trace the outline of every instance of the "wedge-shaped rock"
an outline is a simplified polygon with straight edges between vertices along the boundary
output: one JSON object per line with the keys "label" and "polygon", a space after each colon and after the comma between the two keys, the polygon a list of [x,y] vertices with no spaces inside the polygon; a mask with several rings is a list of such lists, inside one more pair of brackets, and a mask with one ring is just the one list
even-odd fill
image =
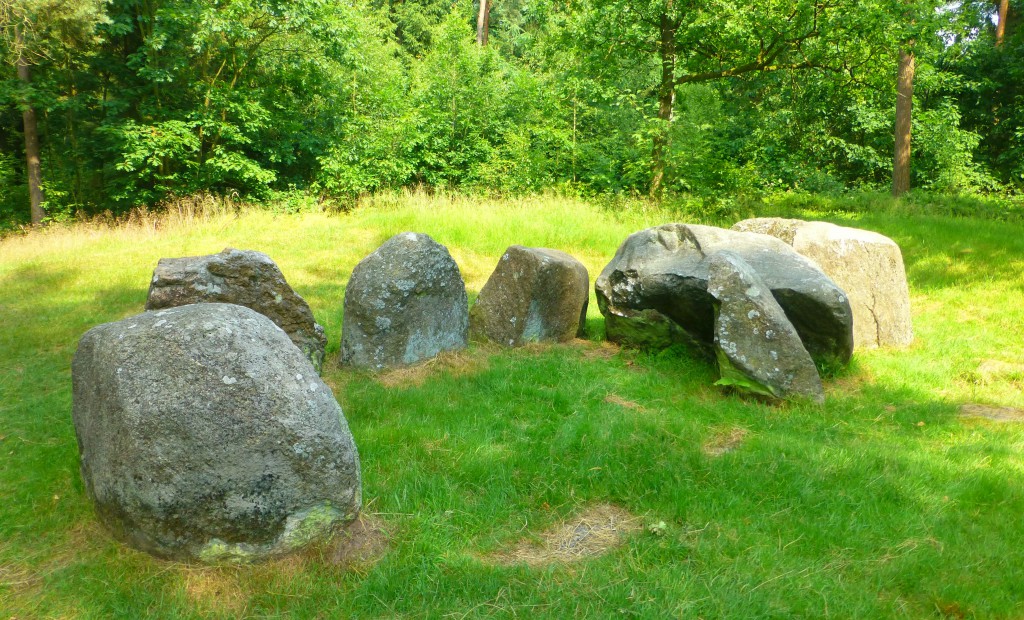
{"label": "wedge-shaped rock", "polygon": [[701,225],[669,224],[638,232],[628,237],[597,279],[595,286],[599,307],[604,316],[609,340],[629,345],[662,347],[677,342],[688,342],[711,354],[714,334],[714,300],[707,290],[708,274],[707,256],[721,250],[729,250],[747,262],[763,280],[797,331],[805,347],[817,362],[827,365],[842,365],[849,361],[852,350],[852,318],[849,303],[844,292],[815,265],[778,239],[763,234],[745,233]]}
{"label": "wedge-shaped rock", "polygon": [[852,309],[854,341],[855,347],[867,349],[883,346],[907,346],[913,341],[913,333],[908,285],[900,247],[890,238],[871,231],[834,225],[830,223],[778,218],[755,218],[742,221],[733,226],[734,230],[769,234],[791,245],[797,252],[813,261],[848,295]]}
{"label": "wedge-shaped rock", "polygon": [[361,503],[360,465],[356,447],[338,403],[308,361],[283,332],[266,317],[243,306],[215,303],[188,305],[148,313],[93,328],[84,335],[72,362],[73,416],[81,457],[81,474],[100,521],[121,541],[157,556],[188,561],[257,560],[288,553],[331,535],[334,527],[356,517]]}
{"label": "wedge-shaped rock", "polygon": [[708,257],[708,291],[717,301],[717,311],[714,326],[714,343],[721,376],[719,384],[774,400],[805,398],[822,403],[824,399],[823,387],[816,367],[794,328],[760,276],[736,254],[728,251],[720,251]]}
{"label": "wedge-shaped rock", "polygon": [[388,240],[356,266],[346,288],[341,346],[341,364],[375,370],[408,365],[432,358],[442,352],[466,348],[468,339],[468,299],[460,270],[446,248],[425,234],[402,233]]}
{"label": "wedge-shaped rock", "polygon": [[518,346],[531,342],[565,342],[583,333],[589,294],[589,275],[584,265],[571,256],[561,251],[512,245],[508,248],[480,293],[470,313],[471,334],[474,339],[489,340],[507,346]]}
{"label": "wedge-shaped rock", "polygon": [[164,258],[159,261],[153,275],[145,308],[150,311],[196,303],[228,303],[248,307],[266,316],[286,332],[291,340],[306,355],[319,373],[323,363],[326,340],[323,328],[317,324],[307,303],[287,283],[281,271],[270,257],[260,252],[227,248],[219,254],[181,258]]}

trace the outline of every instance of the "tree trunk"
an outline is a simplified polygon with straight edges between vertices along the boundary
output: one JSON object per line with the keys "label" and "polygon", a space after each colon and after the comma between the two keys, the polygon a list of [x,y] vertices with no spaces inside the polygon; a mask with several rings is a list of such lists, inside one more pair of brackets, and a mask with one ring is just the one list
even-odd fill
{"label": "tree trunk", "polygon": [[[42,205],[44,198],[42,189],[40,148],[38,134],[36,112],[27,98],[23,103],[24,108],[23,115],[26,160],[27,166],[26,170],[30,197],[30,206],[31,224],[36,225],[41,224],[46,214]],[[26,58],[20,30],[15,30],[15,36],[18,44],[19,52],[17,63],[17,73],[19,79],[26,88],[31,85],[31,78],[30,67]]]}
{"label": "tree trunk", "polygon": [[668,15],[663,13],[660,19],[660,43],[659,48],[662,67],[662,73],[659,91],[658,127],[655,134],[652,155],[652,177],[650,189],[651,196],[661,195],[665,180],[666,159],[669,143],[670,124],[673,120],[676,80],[675,72],[676,58],[676,46],[675,35],[679,24],[674,20],[670,19]]}
{"label": "tree trunk", "polygon": [[482,47],[487,45],[488,41],[489,23],[490,0],[480,0],[480,6],[477,25],[477,44]]}
{"label": "tree trunk", "polygon": [[1006,23],[1008,15],[1009,4],[1009,0],[1000,0],[998,6],[998,15],[996,27],[996,41],[995,45],[998,47],[1002,45],[1005,35],[1006,27]]}
{"label": "tree trunk", "polygon": [[912,51],[901,49],[899,57],[899,65],[897,81],[897,94],[894,161],[893,166],[892,195],[898,197],[910,189],[910,170],[912,115],[913,83],[915,68],[915,59]]}

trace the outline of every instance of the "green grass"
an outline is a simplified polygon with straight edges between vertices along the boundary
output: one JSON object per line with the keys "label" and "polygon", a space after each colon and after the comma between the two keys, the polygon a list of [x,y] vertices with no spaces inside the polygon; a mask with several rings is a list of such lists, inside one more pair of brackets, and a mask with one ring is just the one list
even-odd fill
{"label": "green grass", "polygon": [[[414,195],[385,198],[346,214],[245,212],[117,227],[82,225],[0,240],[0,616],[26,618],[359,617],[598,617],[1020,618],[1024,611],[1024,425],[968,421],[956,415],[961,402],[1024,408],[1024,226],[1012,222],[910,213],[882,205],[878,210],[821,208],[804,199],[799,213],[883,232],[901,244],[910,277],[916,341],[908,350],[858,353],[851,368],[827,383],[827,404],[770,407],[725,395],[713,388],[714,369],[677,351],[649,354],[573,345],[506,351],[477,347],[453,362],[435,364],[406,385],[336,368],[344,287],[355,263],[391,235],[408,229],[427,233],[450,248],[474,297],[507,245],[515,243],[564,249],[582,259],[594,278],[629,232],[686,216],[640,205],[623,212],[550,197],[503,203]],[[391,536],[386,554],[373,566],[344,571],[313,553],[301,560],[206,569],[159,561],[112,542],[96,523],[81,484],[71,416],[70,362],[79,337],[91,326],[141,312],[151,271],[160,257],[214,253],[229,245],[270,253],[328,331],[327,373],[356,437],[363,463],[365,512],[378,519]],[[489,564],[488,556],[598,503],[616,504],[665,531],[638,533],[602,558],[537,568]],[[708,456],[702,445],[737,428],[748,432],[741,444],[721,457]],[[993,359],[1017,370],[993,374],[978,368]],[[603,322],[592,302],[588,326],[599,335]],[[609,394],[640,405],[635,409],[606,401]]]}

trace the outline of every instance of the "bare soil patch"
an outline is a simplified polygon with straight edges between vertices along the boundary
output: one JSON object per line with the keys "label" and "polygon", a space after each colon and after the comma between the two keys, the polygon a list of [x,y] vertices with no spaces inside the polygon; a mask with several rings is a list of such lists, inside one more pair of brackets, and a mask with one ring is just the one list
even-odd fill
{"label": "bare soil patch", "polygon": [[724,429],[719,429],[713,432],[712,436],[706,441],[702,447],[703,452],[707,455],[713,457],[718,457],[734,450],[741,445],[744,440],[749,434],[749,430],[739,427],[732,427]]}
{"label": "bare soil patch", "polygon": [[604,397],[604,402],[620,406],[621,407],[641,412],[645,411],[645,408],[637,402],[626,399],[613,393],[609,393]]}
{"label": "bare soil patch", "polygon": [[371,567],[379,561],[387,551],[390,537],[388,533],[384,528],[384,523],[372,514],[361,514],[336,535],[331,544],[330,553],[326,558],[330,563],[336,566],[361,572]]}
{"label": "bare soil patch", "polygon": [[1001,422],[1024,422],[1024,409],[1009,407],[992,406],[981,404],[968,403],[960,406],[960,416],[964,418],[979,419],[984,419]]}
{"label": "bare soil patch", "polygon": [[599,504],[587,508],[583,512],[532,537],[521,540],[510,549],[489,556],[488,560],[503,565],[526,564],[530,566],[540,566],[556,563],[570,563],[601,556],[624,544],[628,536],[642,529],[641,519],[621,508],[610,504]]}
{"label": "bare soil patch", "polygon": [[442,353],[431,359],[412,366],[387,370],[375,375],[376,381],[386,388],[401,388],[420,387],[430,378],[446,372],[454,376],[465,376],[486,370],[489,365],[489,358],[492,352],[488,347],[478,346],[471,350],[467,350]]}

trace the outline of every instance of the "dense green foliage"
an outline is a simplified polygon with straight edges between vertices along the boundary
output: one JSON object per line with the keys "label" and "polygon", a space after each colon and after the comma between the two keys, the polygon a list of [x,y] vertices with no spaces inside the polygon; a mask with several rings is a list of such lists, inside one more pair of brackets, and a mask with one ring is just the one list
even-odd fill
{"label": "dense green foliage", "polygon": [[[1020,224],[935,215],[928,204],[897,203],[809,197],[731,215],[615,204],[615,209],[559,199],[531,199],[515,203],[381,195],[349,214],[234,212],[193,221],[143,221],[111,228],[95,224],[56,227],[0,240],[0,498],[0,617],[26,618],[776,618],[1020,618],[1024,613],[1024,529],[1024,425],[960,418],[962,402],[1024,409],[1024,352],[1020,348],[1024,255]],[[338,567],[330,549],[262,566],[199,567],[159,561],[114,542],[97,523],[78,472],[78,453],[71,418],[70,360],[85,329],[141,312],[154,265],[160,257],[218,252],[227,245],[267,251],[325,326],[329,343],[325,377],[341,403],[359,448],[364,475],[364,515],[388,532],[387,548],[377,564]],[[826,405],[767,407],[713,389],[714,368],[677,351],[643,354],[595,342],[502,351],[476,345],[465,353],[409,371],[374,377],[337,368],[344,288],[355,263],[394,232],[423,230],[450,248],[474,296],[511,242],[563,249],[582,259],[593,275],[610,259],[624,236],[644,226],[676,219],[729,225],[742,216],[784,213],[880,230],[900,243],[908,270],[916,340],[909,349],[856,352],[853,367],[827,383]],[[605,502],[631,512],[643,528],[606,555],[563,565],[502,565],[493,556]],[[592,298],[588,323],[592,339],[601,337],[604,325]],[[706,450],[735,437],[731,452]]]}
{"label": "dense green foliage", "polygon": [[[557,187],[564,191],[644,193],[662,168],[668,192],[702,195],[795,189],[830,191],[886,185],[891,171],[896,59],[900,46],[912,46],[918,62],[915,97],[913,186],[938,191],[1015,193],[1024,187],[1024,29],[1016,27],[1024,7],[1012,0],[1006,40],[998,49],[993,42],[993,4],[890,0],[738,4],[605,0],[510,0],[493,6],[489,47],[477,47],[473,31],[477,9],[470,1],[200,0],[0,0],[0,220],[8,224],[28,217],[21,110],[33,105],[40,119],[44,185],[50,218],[128,209],[202,191],[260,199],[291,188],[337,198],[414,185],[513,194]],[[31,82],[18,81],[14,65],[22,48],[32,69]],[[671,67],[667,65],[664,35],[672,27]]]}

